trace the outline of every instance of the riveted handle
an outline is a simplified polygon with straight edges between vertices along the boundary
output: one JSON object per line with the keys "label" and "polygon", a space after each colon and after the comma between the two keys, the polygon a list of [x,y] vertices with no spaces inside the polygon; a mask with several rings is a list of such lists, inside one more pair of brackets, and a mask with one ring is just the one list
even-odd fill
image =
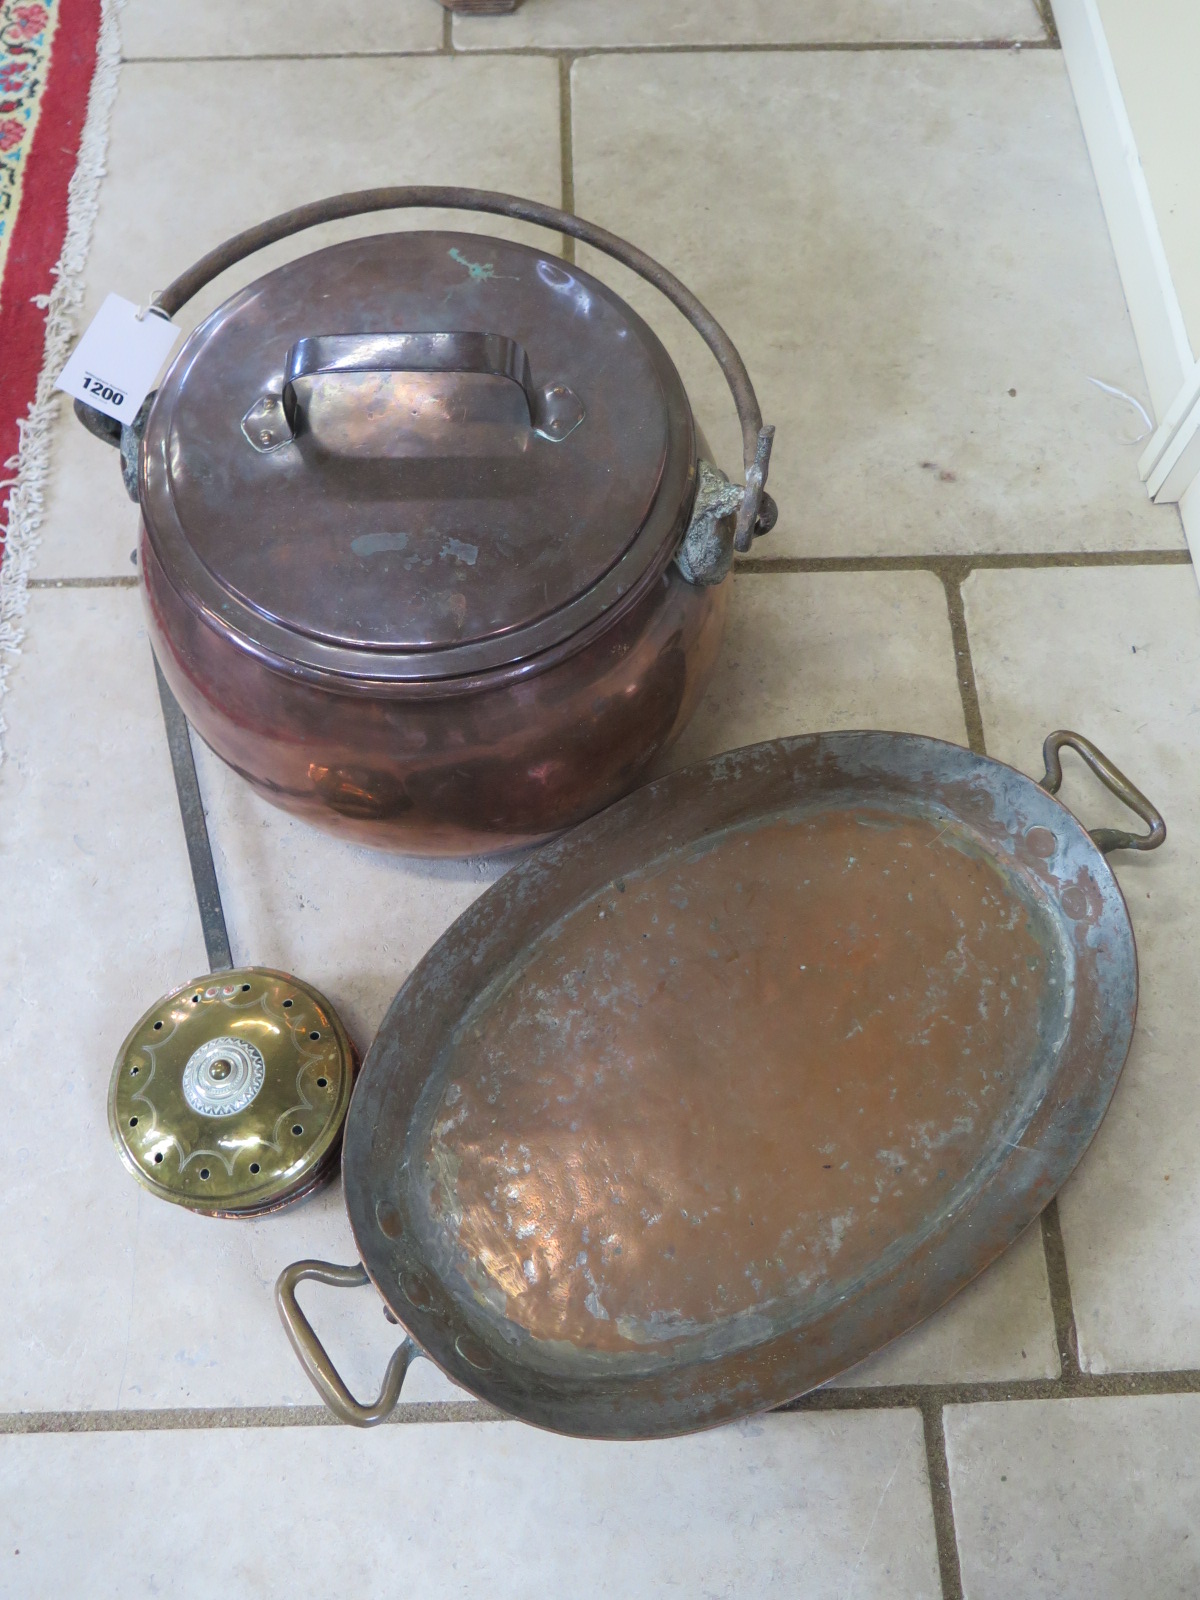
{"label": "riveted handle", "polygon": [[1068,730],[1057,730],[1047,736],[1043,748],[1045,773],[1040,786],[1051,794],[1058,794],[1063,777],[1060,751],[1064,746],[1074,749],[1109,791],[1147,823],[1150,831],[1144,835],[1106,828],[1090,829],[1090,837],[1104,854],[1120,849],[1147,851],[1158,848],[1166,839],[1166,824],[1158,810],[1104,754],[1088,738]]}
{"label": "riveted handle", "polygon": [[343,1422],[363,1428],[378,1425],[395,1409],[410,1362],[420,1352],[412,1339],[407,1337],[393,1354],[387,1366],[380,1394],[374,1404],[364,1405],[352,1396],[298,1303],[295,1290],[301,1281],[312,1280],[336,1287],[362,1287],[371,1281],[362,1265],[344,1266],[313,1260],[302,1260],[284,1269],[275,1284],[275,1300],[286,1334],[301,1364],[329,1410]]}
{"label": "riveted handle", "polygon": [[527,354],[522,345],[510,337],[489,333],[459,332],[407,333],[389,332],[304,337],[292,345],[286,357],[281,395],[263,395],[241,421],[244,434],[255,449],[266,453],[292,441],[302,425],[300,401],[295,385],[303,379],[344,373],[470,373],[506,379],[518,385],[525,398],[531,426],[538,435],[554,444],[563,441],[584,419],[584,409],[572,391],[561,383],[536,388]]}

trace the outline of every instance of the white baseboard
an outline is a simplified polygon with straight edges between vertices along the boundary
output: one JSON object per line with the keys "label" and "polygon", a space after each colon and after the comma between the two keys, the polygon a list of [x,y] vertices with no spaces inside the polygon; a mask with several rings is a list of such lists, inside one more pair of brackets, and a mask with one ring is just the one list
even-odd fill
{"label": "white baseboard", "polygon": [[1149,494],[1157,502],[1178,502],[1185,491],[1200,472],[1200,366],[1180,391],[1157,429],[1138,465]]}
{"label": "white baseboard", "polygon": [[1200,577],[1200,478],[1194,479],[1190,486],[1181,494],[1178,507],[1186,540],[1195,562],[1198,580]]}
{"label": "white baseboard", "polygon": [[1177,503],[1185,536],[1200,575],[1200,367],[1191,346],[1129,118],[1095,0],[1051,0],[1066,65],[1097,182],[1157,423],[1139,466],[1151,498],[1160,503]]}
{"label": "white baseboard", "polygon": [[1054,17],[1112,241],[1156,417],[1162,419],[1195,372],[1196,366],[1125,105],[1095,0],[1052,0]]}

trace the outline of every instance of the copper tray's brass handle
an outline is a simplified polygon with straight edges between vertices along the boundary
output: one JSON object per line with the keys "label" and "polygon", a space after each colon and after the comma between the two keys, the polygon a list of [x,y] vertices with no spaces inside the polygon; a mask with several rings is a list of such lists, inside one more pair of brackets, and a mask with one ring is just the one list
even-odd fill
{"label": "copper tray's brass handle", "polygon": [[1109,791],[1148,824],[1150,832],[1144,835],[1106,828],[1090,829],[1090,837],[1104,854],[1120,849],[1146,851],[1158,848],[1166,839],[1166,824],[1158,810],[1090,740],[1070,730],[1057,730],[1046,737],[1043,749],[1045,773],[1040,786],[1051,794],[1057,794],[1063,779],[1060,751],[1065,746],[1074,749]]}
{"label": "copper tray's brass handle", "polygon": [[275,1284],[275,1300],[286,1334],[301,1364],[329,1410],[343,1422],[360,1427],[371,1427],[383,1421],[395,1409],[410,1362],[419,1352],[412,1338],[406,1338],[393,1354],[387,1366],[380,1395],[372,1405],[364,1405],[352,1396],[298,1303],[295,1290],[298,1284],[308,1278],[334,1287],[360,1287],[371,1281],[362,1265],[343,1266],[312,1260],[301,1260],[284,1269]]}
{"label": "copper tray's brass handle", "polygon": [[516,384],[524,393],[531,426],[543,439],[559,444],[584,421],[584,409],[575,394],[562,383],[535,387],[527,353],[520,343],[505,335],[469,332],[383,333],[308,336],[293,343],[286,356],[282,394],[266,394],[250,408],[242,422],[243,432],[257,451],[271,451],[293,440],[303,420],[295,384],[302,379],[341,373],[471,373],[506,379]]}

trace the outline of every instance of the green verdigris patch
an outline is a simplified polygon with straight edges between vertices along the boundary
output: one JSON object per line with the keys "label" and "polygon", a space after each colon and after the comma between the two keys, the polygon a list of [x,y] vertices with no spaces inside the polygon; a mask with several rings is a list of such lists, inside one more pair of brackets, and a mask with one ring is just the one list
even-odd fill
{"label": "green verdigris patch", "polygon": [[448,253],[453,260],[466,267],[472,280],[479,281],[486,281],[495,276],[493,263],[480,263],[472,262],[461,253],[457,247],[451,247]]}

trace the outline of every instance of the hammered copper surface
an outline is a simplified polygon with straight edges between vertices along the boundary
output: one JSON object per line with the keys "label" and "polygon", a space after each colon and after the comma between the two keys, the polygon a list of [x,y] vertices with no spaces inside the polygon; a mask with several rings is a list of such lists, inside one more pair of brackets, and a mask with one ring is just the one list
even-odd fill
{"label": "hammered copper surface", "polygon": [[776,1404],[826,1381],[932,1313],[1022,1232],[1072,1170],[1103,1117],[1129,1046],[1136,1003],[1136,962],[1127,911],[1108,864],[1077,820],[1029,778],[963,749],[905,735],[844,734],[780,741],[735,752],[648,786],[517,867],[464,914],[403,987],[371,1051],[347,1121],[344,1192],[363,1262],[395,1314],[454,1379],[518,1417],[563,1431],[605,1437],[675,1434]]}
{"label": "hammered copper surface", "polygon": [[259,967],[207,974],[165,996],[140,1019],[123,1044],[114,1067],[109,1094],[109,1129],[127,1170],[159,1197],[212,1216],[249,1216],[275,1209],[299,1198],[336,1171],[342,1127],[353,1087],[354,1051],[339,1018],[322,994],[291,976]]}
{"label": "hammered copper surface", "polygon": [[1009,1125],[1023,1067],[1035,1052],[1044,997],[1061,1013],[1062,953],[1043,949],[1029,910],[959,829],[867,808],[778,823],[736,836],[703,857],[636,874],[582,909],[530,951],[524,971],[457,1038],[452,1072],[421,1157],[433,1224],[452,1242],[458,1267],[478,1295],[539,1340],[567,1340],[577,1349],[646,1351],[823,1288],[833,1275],[860,1275],[894,1233],[907,1234],[959,1187],[979,1155]]}

